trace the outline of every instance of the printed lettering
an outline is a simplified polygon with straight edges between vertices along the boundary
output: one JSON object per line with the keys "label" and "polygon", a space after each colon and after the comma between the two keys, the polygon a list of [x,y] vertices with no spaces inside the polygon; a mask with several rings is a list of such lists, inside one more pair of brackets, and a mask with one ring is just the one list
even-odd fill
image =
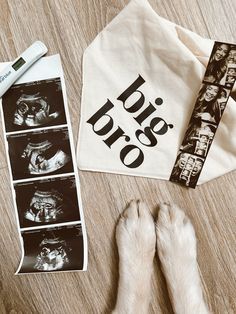
{"label": "printed lettering", "polygon": [[[123,164],[126,166],[130,168],[136,168],[140,166],[143,163],[144,159],[144,155],[141,149],[134,145],[127,145],[121,150],[120,154],[120,158]],[[138,152],[138,155],[136,159],[130,163],[125,163],[125,159],[128,155],[130,153],[135,150],[139,151]]]}
{"label": "printed lettering", "polygon": [[105,145],[106,144],[110,149],[111,147],[119,138],[124,137],[125,141],[128,142],[130,141],[130,137],[126,135],[124,131],[118,126],[117,130],[105,140],[104,141]]}
{"label": "printed lettering", "polygon": [[[101,136],[106,134],[112,129],[114,124],[113,119],[110,115],[109,115],[106,113],[114,107],[114,106],[109,99],[108,99],[104,106],[99,109],[87,122],[88,123],[92,125],[93,129],[93,130],[96,134]],[[108,117],[109,121],[99,130],[95,130],[95,125],[103,116]]]}
{"label": "printed lettering", "polygon": [[[130,113],[133,113],[139,110],[143,105],[145,101],[145,98],[142,92],[136,89],[139,88],[143,83],[144,85],[145,80],[139,75],[137,79],[116,99],[119,100],[123,102],[123,106],[126,111]],[[126,100],[134,93],[140,93],[140,98],[131,106],[129,108],[125,106],[125,104]]]}

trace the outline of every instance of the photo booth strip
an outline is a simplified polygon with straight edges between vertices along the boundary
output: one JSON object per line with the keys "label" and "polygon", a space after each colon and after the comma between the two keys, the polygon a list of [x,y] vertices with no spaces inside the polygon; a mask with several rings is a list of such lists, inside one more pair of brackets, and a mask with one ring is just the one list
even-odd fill
{"label": "photo booth strip", "polygon": [[[87,240],[80,193],[80,185],[75,158],[75,152],[67,102],[64,79],[59,56],[51,56],[39,60],[22,78],[8,90],[1,100],[1,110],[8,164],[10,173],[13,196],[22,249],[22,258],[16,274],[87,270]],[[40,80],[36,80],[39,76]]]}
{"label": "photo booth strip", "polygon": [[195,188],[202,170],[210,148],[233,87],[236,79],[236,45],[220,42],[215,42],[213,48],[205,73],[204,78],[195,105],[191,118],[176,160],[169,181],[176,182],[188,187]]}

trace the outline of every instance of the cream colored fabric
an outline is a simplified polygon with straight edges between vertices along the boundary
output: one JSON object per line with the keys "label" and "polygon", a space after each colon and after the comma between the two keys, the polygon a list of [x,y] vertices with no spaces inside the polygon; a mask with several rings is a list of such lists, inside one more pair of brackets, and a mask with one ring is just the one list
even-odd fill
{"label": "cream colored fabric", "polygon": [[[95,39],[85,51],[83,61],[83,85],[81,111],[81,116],[77,154],[78,165],[81,170],[89,170],[155,178],[168,180],[173,167],[196,100],[214,42],[213,40],[203,38],[192,32],[162,18],[154,11],[146,0],[132,0],[120,13]],[[236,130],[236,105],[231,97],[228,103],[199,179],[199,184],[224,174],[236,168],[236,142],[235,138]],[[137,89],[141,92],[134,92],[125,102],[126,108],[130,108],[137,101],[144,95],[145,101],[140,110],[130,113],[125,110],[122,101],[117,99],[140,76],[146,81]],[[165,134],[159,135],[152,132],[157,141],[156,145],[152,147],[145,146],[137,138],[137,131],[143,143],[146,138],[139,134],[155,122],[157,117],[161,118],[157,127],[165,126],[167,130]],[[151,104],[157,109],[139,125],[135,119]],[[114,105],[108,112],[95,123],[94,114],[107,103]],[[123,130],[126,136],[122,136],[110,146],[105,143],[117,129],[117,134]],[[129,167],[135,159],[141,155],[140,150],[143,154],[143,162],[137,167]],[[157,98],[161,98],[164,102],[160,105],[154,104]],[[166,126],[172,123],[173,128]],[[105,127],[110,132],[105,133]],[[97,134],[101,130],[102,135]]]}

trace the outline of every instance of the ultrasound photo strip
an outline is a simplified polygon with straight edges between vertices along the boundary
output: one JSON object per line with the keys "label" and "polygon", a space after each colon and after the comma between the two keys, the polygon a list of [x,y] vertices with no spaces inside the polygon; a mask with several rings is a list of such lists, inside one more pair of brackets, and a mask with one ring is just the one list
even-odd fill
{"label": "ultrasound photo strip", "polygon": [[236,79],[236,45],[220,42],[215,42],[205,73],[203,80],[188,127],[186,132],[176,160],[169,181],[176,182],[188,187],[195,188],[202,170],[210,148],[231,92]]}
{"label": "ultrasound photo strip", "polygon": [[[40,80],[28,81],[13,85],[0,101],[2,105],[1,110],[5,143],[13,197],[22,249],[22,258],[16,274],[62,271],[70,271],[87,270],[87,240],[80,191],[80,186],[77,168],[72,132],[67,104],[64,79],[59,56],[41,58],[40,62],[52,72],[61,73],[60,77],[51,78]],[[50,58],[54,59],[50,68]],[[34,78],[38,73],[33,73]]]}

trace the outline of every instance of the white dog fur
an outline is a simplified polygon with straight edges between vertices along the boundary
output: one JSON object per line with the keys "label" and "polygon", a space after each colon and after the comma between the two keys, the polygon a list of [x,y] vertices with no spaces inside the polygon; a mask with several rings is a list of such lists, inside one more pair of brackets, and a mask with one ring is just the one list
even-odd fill
{"label": "white dog fur", "polygon": [[166,279],[170,298],[174,312],[178,314],[204,314],[209,313],[203,299],[200,279],[196,257],[196,241],[194,229],[190,221],[184,213],[176,205],[160,204],[159,216],[156,225],[150,212],[145,204],[141,202],[132,201],[126,210],[122,214],[117,226],[116,233],[116,237],[119,254],[119,280],[117,300],[115,309],[112,314],[147,314],[151,295],[151,278],[153,270],[153,261],[157,243],[157,251],[162,265],[162,269]]}

